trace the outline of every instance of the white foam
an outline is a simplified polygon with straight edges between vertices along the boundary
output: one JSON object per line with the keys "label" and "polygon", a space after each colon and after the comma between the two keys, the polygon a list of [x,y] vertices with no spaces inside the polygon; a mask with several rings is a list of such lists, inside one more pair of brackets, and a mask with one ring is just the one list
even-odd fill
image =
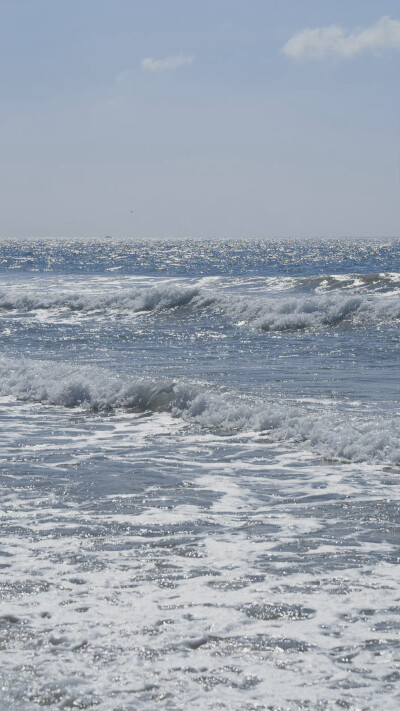
{"label": "white foam", "polygon": [[291,296],[277,299],[268,294],[262,295],[258,292],[250,297],[227,289],[218,290],[205,286],[169,281],[152,287],[112,289],[105,293],[89,290],[44,293],[30,289],[13,289],[0,292],[0,310],[13,313],[70,312],[86,315],[117,313],[133,313],[154,312],[185,307],[191,309],[194,314],[208,309],[215,314],[220,314],[237,323],[266,331],[276,331],[331,327],[346,322],[356,325],[400,319],[400,301],[395,293],[351,293],[338,290],[327,293],[315,293],[311,296]]}
{"label": "white foam", "polygon": [[295,330],[320,327],[336,326],[343,322],[347,322],[358,325],[383,321],[389,321],[400,318],[400,304],[398,299],[382,298],[355,295],[347,296],[340,294],[316,295],[312,297],[292,297],[276,300],[256,299],[250,302],[245,300],[231,302],[228,306],[227,311],[229,315],[236,318],[240,321],[265,331],[274,331]]}
{"label": "white foam", "polygon": [[0,309],[4,311],[15,311],[23,313],[41,310],[60,310],[86,313],[91,312],[126,311],[137,312],[171,308],[188,304],[198,293],[198,289],[194,287],[183,287],[170,282],[166,284],[149,288],[139,288],[119,290],[115,290],[110,293],[102,293],[87,291],[50,292],[46,295],[39,291],[31,290],[27,291],[15,290],[4,291],[0,292]]}
{"label": "white foam", "polygon": [[321,407],[262,401],[261,399],[255,404],[234,393],[223,393],[180,381],[131,378],[95,368],[28,360],[16,361],[1,359],[0,363],[1,393],[6,398],[11,396],[24,401],[67,407],[78,407],[99,411],[115,410],[123,408],[141,411],[165,412],[188,423],[224,433],[247,432],[253,436],[262,433],[270,442],[287,441],[311,448],[325,458],[353,461],[400,463],[400,420],[396,416],[371,415],[351,409],[351,415],[333,405]]}

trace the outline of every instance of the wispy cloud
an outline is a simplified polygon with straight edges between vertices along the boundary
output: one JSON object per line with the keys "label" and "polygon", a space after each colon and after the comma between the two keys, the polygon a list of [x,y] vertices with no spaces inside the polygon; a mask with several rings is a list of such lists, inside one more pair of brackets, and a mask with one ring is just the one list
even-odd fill
{"label": "wispy cloud", "polygon": [[178,54],[180,55],[168,57],[163,59],[155,59],[151,57],[145,58],[141,60],[141,66],[144,70],[153,72],[167,70],[174,70],[193,63],[194,59],[192,56],[188,56],[183,54]]}
{"label": "wispy cloud", "polygon": [[118,82],[123,82],[130,78],[135,74],[137,70],[133,69],[131,70],[125,70],[115,77],[115,81]]}
{"label": "wispy cloud", "polygon": [[282,51],[286,56],[295,59],[322,59],[328,57],[348,58],[363,52],[386,49],[400,50],[400,21],[384,16],[373,26],[354,32],[349,32],[337,25],[303,30],[289,39],[287,43],[283,46]]}

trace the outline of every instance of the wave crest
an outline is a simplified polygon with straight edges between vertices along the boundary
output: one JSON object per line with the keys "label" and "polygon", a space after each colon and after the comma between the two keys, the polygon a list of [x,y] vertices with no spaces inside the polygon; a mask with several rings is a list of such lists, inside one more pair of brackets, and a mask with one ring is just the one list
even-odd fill
{"label": "wave crest", "polygon": [[266,436],[269,441],[297,443],[309,447],[325,458],[349,461],[400,464],[400,420],[394,416],[390,421],[382,416],[354,414],[350,417],[333,406],[323,410],[288,404],[260,401],[254,406],[233,392],[231,395],[187,383],[170,380],[139,379],[115,374],[91,367],[76,367],[65,364],[36,361],[12,361],[3,358],[0,362],[1,395],[25,401],[68,407],[79,407],[97,411],[112,411],[121,408],[142,412],[165,412],[190,424],[221,433],[250,432]]}
{"label": "wave crest", "polygon": [[39,292],[27,294],[11,290],[7,292],[0,292],[0,310],[24,313],[45,310],[80,312],[84,314],[91,314],[96,312],[105,313],[112,311],[138,312],[159,310],[173,308],[186,305],[198,295],[199,291],[196,287],[183,287],[172,284],[144,289],[134,289],[123,291],[118,290],[110,294],[102,295],[85,291],[79,292],[64,292],[54,295],[44,296]]}
{"label": "wave crest", "polygon": [[234,323],[266,331],[298,330],[325,327],[334,327],[344,322],[356,325],[396,320],[400,318],[400,301],[396,295],[344,294],[339,292],[321,293],[305,296],[274,297],[258,294],[252,298],[235,293],[173,283],[168,283],[154,287],[116,291],[105,295],[87,292],[68,292],[46,296],[39,293],[0,292],[0,310],[25,314],[44,310],[59,313],[72,312],[84,315],[133,314],[187,308],[195,315],[206,310],[215,315],[222,315]]}

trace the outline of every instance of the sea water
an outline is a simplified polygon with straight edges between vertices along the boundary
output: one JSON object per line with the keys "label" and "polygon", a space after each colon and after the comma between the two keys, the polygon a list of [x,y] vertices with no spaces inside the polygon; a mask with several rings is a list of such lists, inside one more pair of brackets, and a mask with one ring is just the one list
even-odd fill
{"label": "sea water", "polygon": [[397,711],[400,703],[399,475],[400,469],[399,369],[400,256],[399,241],[224,241],[131,242],[108,239],[101,241],[24,241],[0,243],[0,465],[2,506],[0,572],[0,710],[97,709],[101,711],[206,710],[312,710]]}

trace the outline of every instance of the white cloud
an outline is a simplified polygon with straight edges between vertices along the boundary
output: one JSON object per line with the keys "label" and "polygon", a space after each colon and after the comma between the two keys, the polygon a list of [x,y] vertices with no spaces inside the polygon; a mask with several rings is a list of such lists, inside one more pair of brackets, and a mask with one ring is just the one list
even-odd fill
{"label": "white cloud", "polygon": [[294,59],[319,59],[327,57],[333,57],[348,58],[365,51],[371,51],[383,49],[389,49],[400,50],[400,21],[384,16],[373,26],[351,33],[336,25],[311,29],[306,29],[293,36],[282,48],[282,52],[287,56]]}
{"label": "white cloud", "polygon": [[170,70],[177,69],[183,66],[192,64],[195,59],[191,56],[187,56],[182,54],[178,54],[180,55],[164,58],[166,59],[157,60],[150,57],[142,59],[141,64],[142,68],[147,71],[155,71]]}

